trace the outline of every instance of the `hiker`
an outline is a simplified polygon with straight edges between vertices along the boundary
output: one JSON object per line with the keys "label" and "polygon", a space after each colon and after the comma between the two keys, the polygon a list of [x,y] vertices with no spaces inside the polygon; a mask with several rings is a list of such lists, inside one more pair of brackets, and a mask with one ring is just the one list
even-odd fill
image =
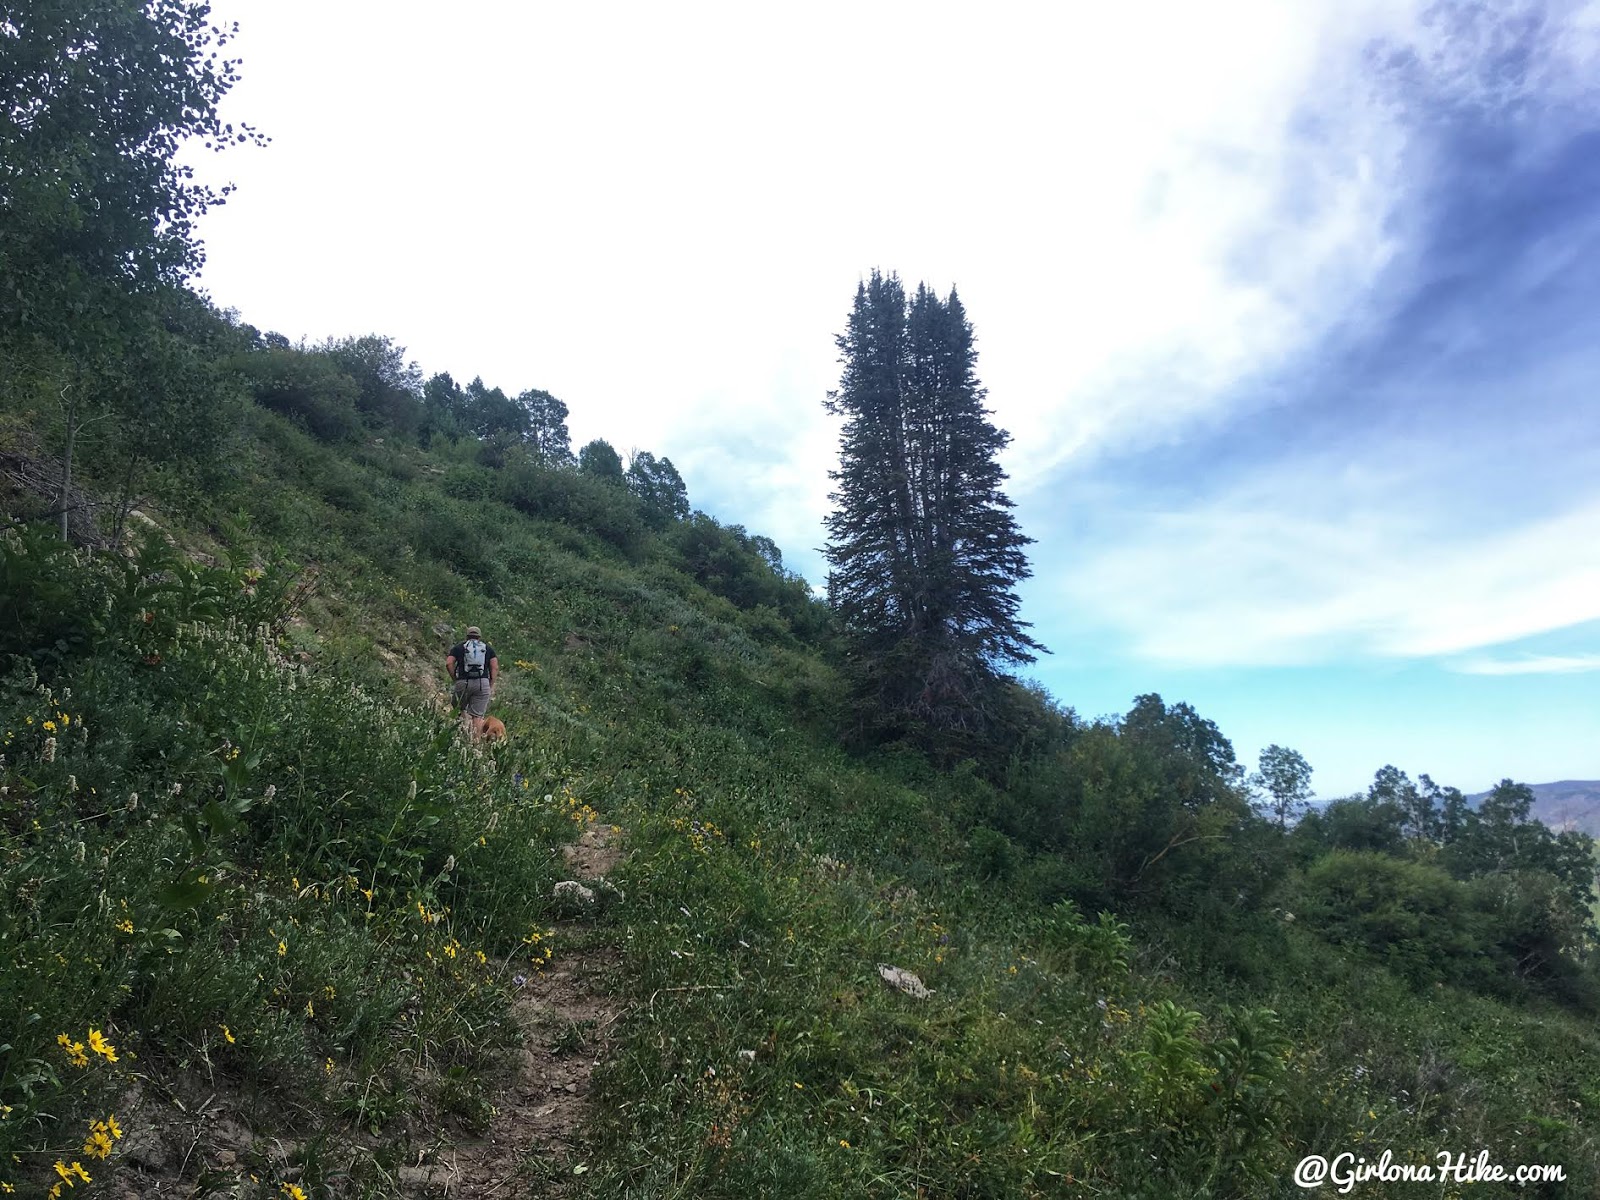
{"label": "hiker", "polygon": [[481,629],[471,625],[465,632],[465,639],[451,648],[446,658],[446,669],[452,683],[456,707],[471,718],[474,733],[481,731],[497,678],[498,664],[494,649],[482,640]]}

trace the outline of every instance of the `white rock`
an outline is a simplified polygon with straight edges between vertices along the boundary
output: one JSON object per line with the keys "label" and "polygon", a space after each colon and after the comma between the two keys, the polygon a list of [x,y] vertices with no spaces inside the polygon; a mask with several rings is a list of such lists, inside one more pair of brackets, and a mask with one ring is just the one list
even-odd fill
{"label": "white rock", "polygon": [[595,899],[595,892],[581,883],[573,880],[557,882],[552,890],[555,898],[573,899],[584,904],[592,904]]}
{"label": "white rock", "polygon": [[933,994],[915,974],[890,965],[880,963],[876,966],[880,977],[889,985],[917,999],[925,999]]}

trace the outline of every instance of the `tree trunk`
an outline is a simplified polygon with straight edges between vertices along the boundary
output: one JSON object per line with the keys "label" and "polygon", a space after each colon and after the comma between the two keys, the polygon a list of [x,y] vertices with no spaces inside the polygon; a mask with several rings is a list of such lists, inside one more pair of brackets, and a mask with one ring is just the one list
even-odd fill
{"label": "tree trunk", "polygon": [[132,496],[132,486],[140,461],[139,455],[130,455],[119,493],[116,511],[116,519],[111,540],[111,550],[120,550],[122,537],[126,527],[126,523],[134,503]]}
{"label": "tree trunk", "polygon": [[67,429],[62,480],[59,500],[60,518],[59,532],[63,542],[69,541],[69,520],[72,471],[75,443],[78,431],[78,407],[76,398],[69,400],[68,395],[74,385],[70,382],[63,386],[60,395],[66,410]]}

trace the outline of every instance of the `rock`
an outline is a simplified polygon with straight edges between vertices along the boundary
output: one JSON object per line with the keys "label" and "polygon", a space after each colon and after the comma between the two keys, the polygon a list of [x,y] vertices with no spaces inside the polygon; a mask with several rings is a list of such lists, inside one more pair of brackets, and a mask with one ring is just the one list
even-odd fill
{"label": "rock", "polygon": [[574,880],[557,882],[553,890],[553,896],[558,899],[564,899],[573,900],[586,905],[594,904],[595,894],[593,890],[579,882]]}
{"label": "rock", "polygon": [[880,977],[889,985],[919,1000],[926,999],[933,994],[915,974],[890,965],[880,963],[876,966]]}

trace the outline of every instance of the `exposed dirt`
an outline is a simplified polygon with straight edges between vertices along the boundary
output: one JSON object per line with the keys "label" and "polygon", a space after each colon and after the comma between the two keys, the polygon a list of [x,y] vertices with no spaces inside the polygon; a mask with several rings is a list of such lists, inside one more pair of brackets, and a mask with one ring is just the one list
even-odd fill
{"label": "exposed dirt", "polygon": [[[603,1059],[608,1036],[623,1009],[607,990],[607,975],[617,967],[617,954],[608,948],[561,953],[562,941],[584,928],[582,921],[556,925],[556,957],[548,971],[528,974],[513,1003],[513,1013],[526,1034],[516,1068],[495,1100],[496,1113],[483,1137],[462,1139],[432,1162],[401,1170],[401,1185],[409,1197],[558,1197],[568,1193],[584,1161],[577,1134],[586,1119],[591,1076]],[[621,859],[620,837],[608,826],[592,825],[575,844],[564,848],[570,878],[591,881],[605,876]]]}
{"label": "exposed dirt", "polygon": [[572,879],[592,879],[606,876],[623,857],[620,833],[613,827],[596,824],[589,827],[576,843],[563,847],[563,853]]}

